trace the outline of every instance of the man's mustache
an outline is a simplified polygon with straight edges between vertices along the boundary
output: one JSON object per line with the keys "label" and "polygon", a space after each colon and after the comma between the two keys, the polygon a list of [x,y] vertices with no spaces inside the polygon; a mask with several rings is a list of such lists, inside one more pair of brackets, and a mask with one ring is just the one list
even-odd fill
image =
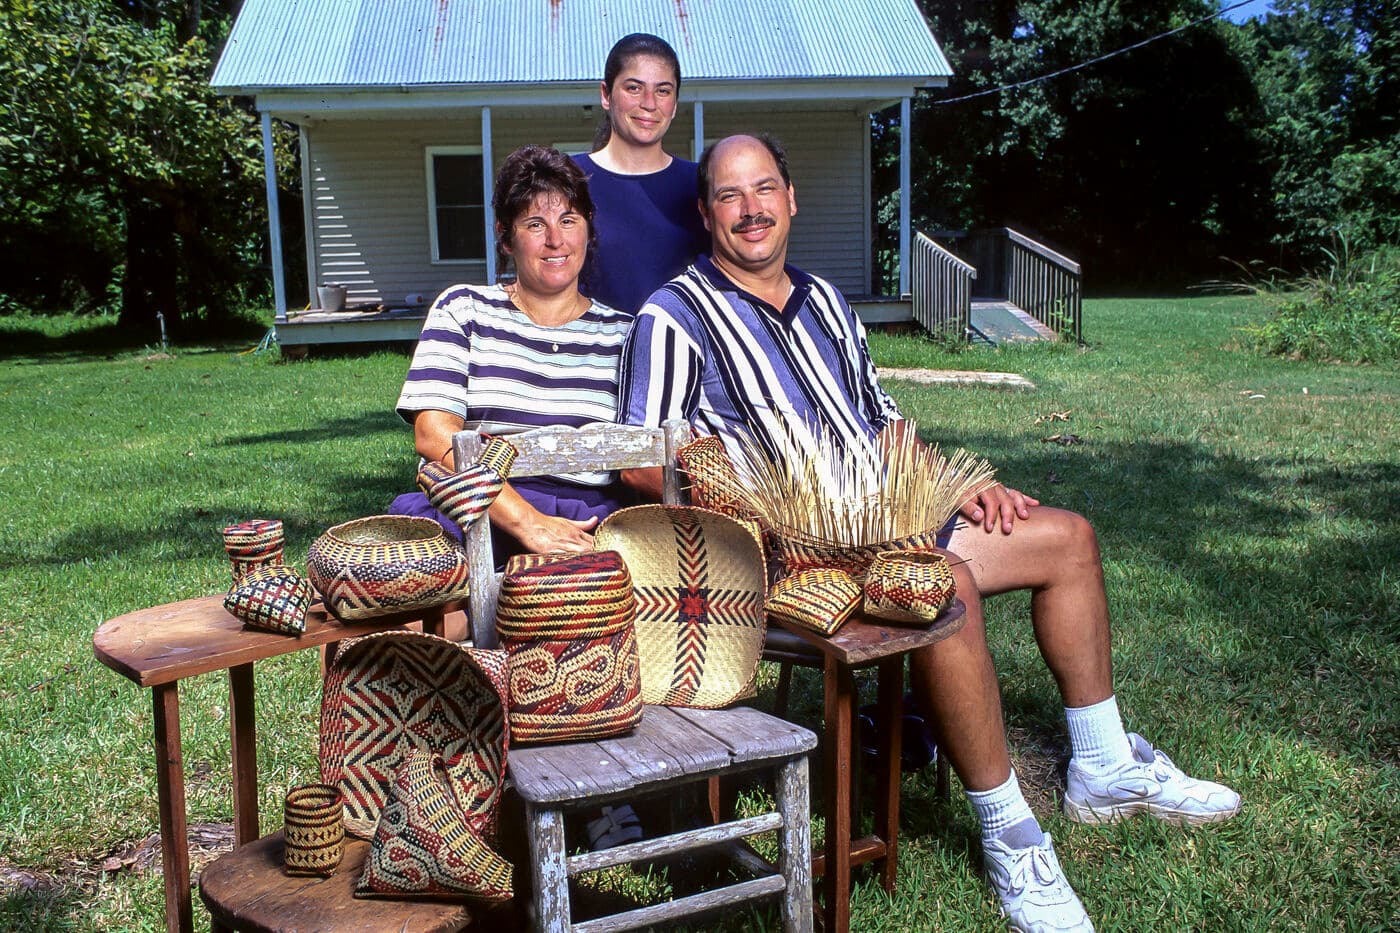
{"label": "man's mustache", "polygon": [[775,226],[776,220],[770,216],[761,214],[743,218],[730,228],[732,233],[741,234],[754,229],[766,228]]}

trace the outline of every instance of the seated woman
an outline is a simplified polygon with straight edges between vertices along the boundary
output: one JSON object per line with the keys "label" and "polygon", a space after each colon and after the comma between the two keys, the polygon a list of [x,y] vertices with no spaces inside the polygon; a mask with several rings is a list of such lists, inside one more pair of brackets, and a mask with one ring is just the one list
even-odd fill
{"label": "seated woman", "polygon": [[[456,285],[445,290],[431,306],[396,408],[413,426],[417,453],[453,468],[452,435],[469,424],[487,434],[502,434],[549,425],[579,426],[615,420],[617,404],[617,361],[633,316],[591,301],[579,292],[578,281],[593,242],[593,205],[582,170],[552,147],[526,146],[509,155],[497,175],[493,203],[498,252],[514,259],[517,279],[510,285]],[[514,552],[589,551],[596,522],[632,500],[610,472],[513,479],[490,507],[497,564]],[[390,512],[435,518],[460,540],[461,531],[419,492],[396,497]]]}

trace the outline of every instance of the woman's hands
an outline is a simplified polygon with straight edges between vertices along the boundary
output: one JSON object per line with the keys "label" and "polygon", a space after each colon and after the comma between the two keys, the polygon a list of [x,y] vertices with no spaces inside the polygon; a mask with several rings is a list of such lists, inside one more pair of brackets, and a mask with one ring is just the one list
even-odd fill
{"label": "woman's hands", "polygon": [[590,532],[599,523],[595,517],[584,521],[576,521],[537,513],[538,520],[528,522],[522,527],[512,532],[527,550],[534,553],[564,552],[577,553],[593,550],[593,537]]}
{"label": "woman's hands", "polygon": [[507,483],[491,507],[489,512],[492,524],[516,538],[529,551],[535,553],[563,552],[576,553],[592,550],[593,542],[591,531],[597,524],[597,518],[579,521],[544,514],[534,507]]}

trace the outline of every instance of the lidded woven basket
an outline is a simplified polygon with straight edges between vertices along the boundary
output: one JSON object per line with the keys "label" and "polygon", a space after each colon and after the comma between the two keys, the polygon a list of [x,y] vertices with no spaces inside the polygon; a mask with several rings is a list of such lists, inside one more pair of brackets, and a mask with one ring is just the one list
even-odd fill
{"label": "lidded woven basket", "polygon": [[515,742],[556,741],[600,738],[628,731],[640,722],[642,711],[638,650],[635,631],[636,605],[632,580],[620,555],[610,550],[533,561],[513,560],[501,583],[497,619],[497,630],[509,658],[510,713],[512,737]]}

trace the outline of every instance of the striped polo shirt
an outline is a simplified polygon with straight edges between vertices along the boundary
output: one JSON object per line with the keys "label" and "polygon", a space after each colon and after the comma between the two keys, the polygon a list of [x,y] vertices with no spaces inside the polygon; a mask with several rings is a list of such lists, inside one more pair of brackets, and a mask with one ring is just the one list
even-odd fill
{"label": "striped polo shirt", "polygon": [[705,255],[652,295],[638,314],[622,358],[619,420],[627,424],[656,425],[669,418],[686,418],[699,433],[719,436],[732,454],[740,432],[753,435],[774,459],[782,457],[784,425],[803,443],[809,442],[815,431],[825,430],[844,446],[867,443],[888,424],[902,417],[893,399],[879,386],[864,329],[841,294],[830,284],[790,266],[785,267],[794,289],[781,310],[738,287],[720,272]]}
{"label": "striped polo shirt", "polygon": [[[441,293],[430,309],[395,409],[410,424],[417,412],[431,409],[451,413],[488,433],[505,433],[548,425],[582,426],[593,422],[615,423],[618,409],[617,362],[633,315],[595,303],[576,320],[557,327],[538,326],[514,305],[500,286],[456,285]],[[613,480],[611,473],[578,473],[566,478],[581,485],[602,486]]]}

